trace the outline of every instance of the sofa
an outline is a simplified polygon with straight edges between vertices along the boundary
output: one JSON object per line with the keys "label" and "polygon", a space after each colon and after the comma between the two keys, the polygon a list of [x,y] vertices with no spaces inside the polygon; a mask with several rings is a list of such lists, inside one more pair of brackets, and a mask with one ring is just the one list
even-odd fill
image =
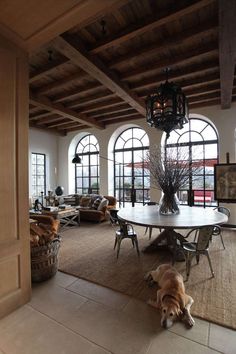
{"label": "sofa", "polygon": [[68,204],[77,207],[80,211],[80,220],[82,221],[101,222],[105,220],[109,217],[109,212],[108,214],[109,209],[115,209],[117,201],[115,197],[111,196],[103,196],[95,194],[91,194],[83,195],[75,194],[73,195],[63,196],[64,204]]}

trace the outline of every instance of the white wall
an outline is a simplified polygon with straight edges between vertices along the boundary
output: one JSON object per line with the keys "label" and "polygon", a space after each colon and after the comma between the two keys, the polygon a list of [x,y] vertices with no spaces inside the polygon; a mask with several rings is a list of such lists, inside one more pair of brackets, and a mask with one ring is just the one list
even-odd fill
{"label": "white wall", "polygon": [[57,185],[58,185],[57,181],[58,163],[58,136],[36,129],[31,128],[29,132],[29,196],[31,196],[31,153],[42,153],[46,155],[46,191],[50,190],[54,190]]}

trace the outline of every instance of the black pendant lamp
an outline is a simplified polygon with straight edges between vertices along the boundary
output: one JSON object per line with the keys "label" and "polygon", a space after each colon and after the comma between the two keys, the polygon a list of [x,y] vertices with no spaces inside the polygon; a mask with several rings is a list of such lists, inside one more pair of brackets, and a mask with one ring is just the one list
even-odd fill
{"label": "black pendant lamp", "polygon": [[187,99],[185,95],[182,91],[180,86],[173,82],[168,82],[168,74],[170,70],[168,67],[165,71],[166,73],[166,82],[162,84],[151,94],[146,98],[146,118],[149,125],[156,128],[166,132],[168,138],[171,131],[175,129],[179,129],[183,128],[184,124],[188,122],[188,104]]}
{"label": "black pendant lamp", "polygon": [[81,164],[82,161],[81,158],[80,158],[78,153],[77,152],[72,160],[72,163],[77,164]]}

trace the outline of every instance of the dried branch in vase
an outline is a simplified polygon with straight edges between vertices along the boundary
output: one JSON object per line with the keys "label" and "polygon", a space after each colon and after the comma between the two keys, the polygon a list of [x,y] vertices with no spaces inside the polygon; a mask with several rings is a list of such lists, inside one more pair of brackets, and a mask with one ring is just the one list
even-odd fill
{"label": "dried branch in vase", "polygon": [[165,214],[178,212],[178,206],[176,205],[175,194],[178,190],[182,189],[188,185],[189,180],[190,176],[194,178],[199,178],[195,175],[201,174],[202,169],[202,165],[201,161],[196,162],[191,164],[189,161],[188,150],[181,147],[177,148],[169,148],[165,150],[156,146],[148,152],[147,152],[145,160],[145,165],[149,171],[152,178],[152,183],[159,189],[163,191],[165,200],[165,209],[167,210],[162,212]]}

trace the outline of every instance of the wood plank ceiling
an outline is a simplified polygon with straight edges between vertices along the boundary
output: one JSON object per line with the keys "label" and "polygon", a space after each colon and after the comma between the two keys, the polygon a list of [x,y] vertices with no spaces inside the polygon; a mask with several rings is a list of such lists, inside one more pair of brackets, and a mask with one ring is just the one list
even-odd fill
{"label": "wood plank ceiling", "polygon": [[229,108],[232,101],[236,100],[235,62],[236,56],[236,0],[208,0],[167,0],[163,1],[147,0],[125,0],[101,13],[90,21],[84,21],[54,38],[50,42],[31,54],[30,59],[30,114],[29,119],[31,127],[36,127],[63,135],[73,131],[94,127],[100,129],[105,129],[108,125],[145,117],[145,99],[165,78],[164,69],[169,66],[171,70],[169,79],[179,83],[189,100],[190,111],[194,111],[195,108],[221,104],[221,108]]}

